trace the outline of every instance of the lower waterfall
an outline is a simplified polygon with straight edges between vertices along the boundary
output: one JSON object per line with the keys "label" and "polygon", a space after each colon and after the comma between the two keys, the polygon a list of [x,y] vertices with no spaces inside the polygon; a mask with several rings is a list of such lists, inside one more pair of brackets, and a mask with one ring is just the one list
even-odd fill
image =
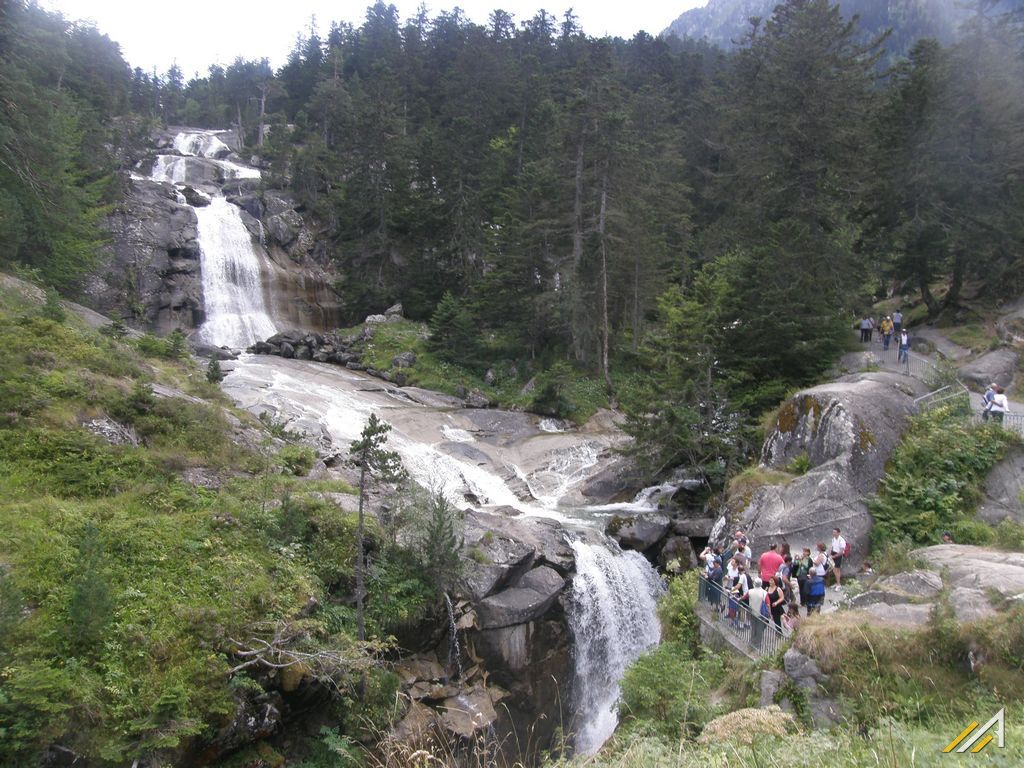
{"label": "lower waterfall", "polygon": [[578,752],[588,754],[595,753],[611,735],[617,724],[617,703],[620,681],[627,666],[660,640],[660,627],[656,613],[656,602],[663,588],[660,578],[649,562],[640,553],[614,551],[614,544],[590,544],[577,540],[572,543],[576,561],[576,574],[573,579],[568,618],[574,641],[576,715],[575,720],[575,746]]}
{"label": "lower waterfall", "polygon": [[214,196],[208,206],[195,208],[198,225],[198,239],[202,254],[202,282],[205,302],[206,318],[200,330],[200,336],[206,343],[243,348],[273,335],[277,330],[266,309],[259,261],[249,232],[242,221],[238,208],[221,196]]}

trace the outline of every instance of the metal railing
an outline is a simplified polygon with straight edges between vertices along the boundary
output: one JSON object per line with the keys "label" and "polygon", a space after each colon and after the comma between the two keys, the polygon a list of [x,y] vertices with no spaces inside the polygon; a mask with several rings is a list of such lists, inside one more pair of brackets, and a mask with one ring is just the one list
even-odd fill
{"label": "metal railing", "polygon": [[[770,618],[766,618],[751,609],[746,603],[734,600],[732,595],[720,584],[710,581],[702,574],[699,580],[698,601],[705,606],[718,621],[720,631],[743,643],[758,655],[769,656],[776,654],[785,639],[783,632]],[[730,616],[730,604],[735,608],[735,617]]]}
{"label": "metal railing", "polygon": [[[908,350],[902,358],[899,354],[898,344],[890,343],[889,349],[879,349],[883,342],[873,338],[871,353],[889,366],[897,369],[904,374],[920,380],[931,386],[935,386],[939,383],[950,378],[950,372],[944,372],[931,362]],[[936,408],[953,406],[975,422],[983,421],[981,415],[972,407],[970,390],[954,375],[951,382],[913,400],[917,411],[929,411]],[[1006,412],[1000,420],[990,417],[1004,429],[1012,431],[1024,438],[1024,413],[1014,413]]]}

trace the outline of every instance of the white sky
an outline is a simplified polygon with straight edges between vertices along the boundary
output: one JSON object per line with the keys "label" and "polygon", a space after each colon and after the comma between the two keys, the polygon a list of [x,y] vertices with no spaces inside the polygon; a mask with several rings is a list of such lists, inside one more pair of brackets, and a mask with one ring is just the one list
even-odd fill
{"label": "white sky", "polygon": [[[122,53],[131,66],[164,73],[175,60],[189,80],[196,72],[204,75],[211,63],[229,64],[237,55],[250,60],[268,57],[275,68],[282,65],[299,32],[304,32],[315,14],[318,30],[325,34],[333,20],[361,24],[371,0],[268,0],[261,2],[230,0],[174,0],[160,3],[137,0],[42,0],[41,6],[61,12],[70,20],[86,19],[94,21],[99,30],[121,45]],[[613,35],[629,38],[642,29],[656,36],[686,9],[706,5],[707,0],[646,0],[635,4],[621,0],[434,0],[426,3],[429,18],[458,5],[472,22],[486,23],[491,10],[499,7],[513,14],[517,23],[529,19],[542,7],[560,21],[565,9],[572,7],[584,31],[591,36]],[[415,14],[421,0],[391,0],[398,9],[400,22]]]}

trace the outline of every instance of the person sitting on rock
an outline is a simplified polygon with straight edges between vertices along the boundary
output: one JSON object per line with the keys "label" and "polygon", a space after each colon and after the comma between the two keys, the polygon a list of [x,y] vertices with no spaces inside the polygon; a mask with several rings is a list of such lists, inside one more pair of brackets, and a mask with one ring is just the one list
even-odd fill
{"label": "person sitting on rock", "polygon": [[794,602],[790,602],[786,612],[782,619],[782,625],[783,629],[786,634],[791,634],[796,631],[801,621],[798,605]]}
{"label": "person sitting on rock", "polygon": [[942,544],[951,544],[955,543],[951,534],[952,533],[948,531],[944,531],[942,535]]}

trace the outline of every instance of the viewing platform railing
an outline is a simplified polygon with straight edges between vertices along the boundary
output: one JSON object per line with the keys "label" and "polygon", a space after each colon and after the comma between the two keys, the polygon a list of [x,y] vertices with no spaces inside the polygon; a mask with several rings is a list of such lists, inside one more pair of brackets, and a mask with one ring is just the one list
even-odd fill
{"label": "viewing platform railing", "polygon": [[699,580],[698,601],[718,622],[720,631],[739,641],[759,656],[771,656],[778,652],[785,639],[783,632],[771,619],[760,615],[759,606],[757,611],[752,610],[745,602],[734,600],[736,611],[735,618],[729,618],[729,605],[733,597],[722,585],[710,581],[702,574]]}

